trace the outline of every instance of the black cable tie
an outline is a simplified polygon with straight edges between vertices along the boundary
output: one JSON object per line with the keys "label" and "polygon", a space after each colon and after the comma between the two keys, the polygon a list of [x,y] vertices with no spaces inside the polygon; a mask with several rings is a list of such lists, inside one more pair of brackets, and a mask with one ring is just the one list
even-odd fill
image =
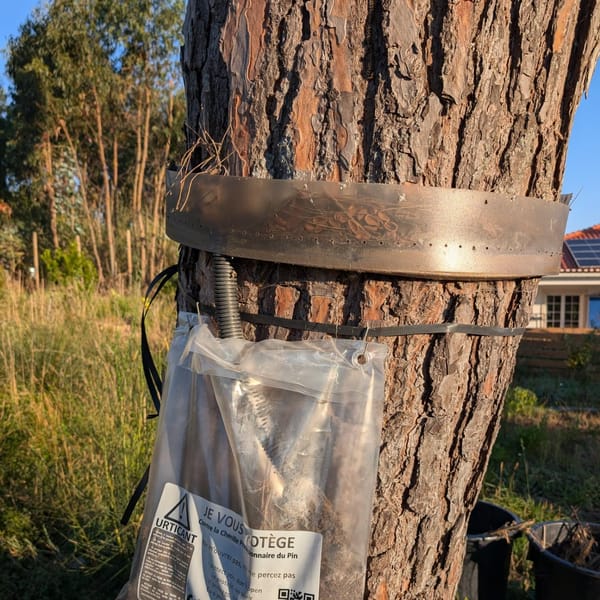
{"label": "black cable tie", "polygon": [[[524,334],[527,328],[511,328],[495,326],[486,326],[456,323],[422,324],[395,326],[374,327],[339,325],[327,323],[318,323],[267,315],[254,314],[243,312],[239,314],[243,321],[257,325],[274,326],[297,330],[328,334],[337,337],[355,337],[360,339],[382,337],[391,337],[415,335],[430,335],[452,333],[459,333],[468,335],[481,336],[514,337]],[[199,304],[200,309],[213,317],[216,311],[213,306]]]}

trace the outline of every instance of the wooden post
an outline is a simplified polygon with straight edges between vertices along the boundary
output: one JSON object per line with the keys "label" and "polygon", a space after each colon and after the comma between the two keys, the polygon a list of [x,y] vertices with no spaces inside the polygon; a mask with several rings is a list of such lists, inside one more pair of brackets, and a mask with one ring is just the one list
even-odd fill
{"label": "wooden post", "polygon": [[76,243],[76,247],[79,254],[81,254],[82,249],[81,244],[81,239],[79,235],[77,235],[75,239]]}
{"label": "wooden post", "polygon": [[131,286],[132,284],[133,276],[132,253],[131,230],[127,228],[126,235],[127,257],[127,265],[128,285]]}
{"label": "wooden post", "polygon": [[32,237],[33,263],[35,288],[39,289],[40,284],[39,267],[39,260],[38,239],[37,232],[33,230]]}

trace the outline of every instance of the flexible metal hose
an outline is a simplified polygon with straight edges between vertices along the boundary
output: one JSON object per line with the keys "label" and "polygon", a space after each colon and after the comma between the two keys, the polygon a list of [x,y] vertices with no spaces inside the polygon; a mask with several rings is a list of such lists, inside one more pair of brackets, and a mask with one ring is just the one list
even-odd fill
{"label": "flexible metal hose", "polygon": [[237,289],[236,274],[229,260],[222,255],[216,254],[213,257],[213,271],[215,283],[215,298],[216,316],[221,338],[236,338],[240,339],[243,337],[237,297]]}
{"label": "flexible metal hose", "polygon": [[[221,337],[242,339],[243,335],[237,297],[237,287],[236,274],[230,261],[222,255],[214,254],[213,259],[214,263],[215,293],[216,316]],[[270,432],[272,427],[269,412],[269,405],[265,398],[258,394],[248,382],[244,382],[254,412],[254,416],[264,432]],[[269,455],[269,447],[265,447]]]}
{"label": "flexible metal hose", "polygon": [[[215,304],[217,321],[221,338],[232,338],[243,339],[243,335],[237,297],[237,279],[235,271],[230,261],[222,255],[213,254],[213,272],[215,284]],[[257,435],[259,461],[265,466],[265,472],[269,472],[275,493],[278,497],[282,492],[283,486],[278,469],[273,461],[273,425],[270,414],[270,407],[266,398],[247,379],[242,379],[240,383],[245,392],[252,417],[258,428]]]}
{"label": "flexible metal hose", "polygon": [[[266,511],[275,511],[279,520],[283,514],[292,520],[287,524],[297,526],[295,519],[304,511],[303,506],[310,498],[315,514],[319,514],[324,496],[324,489],[331,456],[330,433],[330,398],[337,375],[337,369],[330,374],[329,380],[318,402],[313,403],[313,410],[292,441],[288,440],[280,447],[282,440],[277,440],[277,434],[271,413],[271,406],[262,386],[244,376],[238,381],[247,401],[236,417],[242,422],[249,417],[255,428],[255,442],[252,466],[245,465],[250,473],[258,466],[263,481],[251,479],[247,480],[248,502],[245,509],[251,513],[244,515],[253,522],[263,523]],[[243,339],[237,292],[237,276],[231,262],[224,256],[215,253],[213,260],[216,316],[221,337]],[[295,460],[284,463],[290,450],[295,454]],[[264,484],[268,484],[269,492],[266,496]],[[289,450],[280,452],[287,445]]]}

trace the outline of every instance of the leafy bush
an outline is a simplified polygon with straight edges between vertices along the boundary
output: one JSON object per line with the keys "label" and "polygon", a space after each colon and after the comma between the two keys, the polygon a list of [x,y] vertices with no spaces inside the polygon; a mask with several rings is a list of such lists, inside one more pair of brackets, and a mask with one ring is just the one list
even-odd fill
{"label": "leafy bush", "polygon": [[507,417],[523,416],[530,417],[534,415],[539,406],[537,395],[531,390],[517,386],[509,388],[505,401],[505,412]]}
{"label": "leafy bush", "polygon": [[594,334],[589,334],[585,336],[583,343],[576,345],[572,343],[568,345],[569,354],[568,356],[567,363],[568,367],[578,374],[581,374],[587,370],[591,365],[595,357],[594,346],[595,338]]}
{"label": "leafy bush", "polygon": [[87,288],[91,287],[97,280],[97,274],[96,269],[93,263],[89,258],[79,251],[75,242],[71,242],[66,249],[44,250],[41,255],[41,259],[45,269],[47,279],[52,283],[60,285],[65,285],[72,282],[80,283]]}
{"label": "leafy bush", "polygon": [[22,261],[25,254],[25,248],[23,239],[19,232],[17,227],[10,223],[0,223],[0,267],[5,269],[10,273],[14,273]]}

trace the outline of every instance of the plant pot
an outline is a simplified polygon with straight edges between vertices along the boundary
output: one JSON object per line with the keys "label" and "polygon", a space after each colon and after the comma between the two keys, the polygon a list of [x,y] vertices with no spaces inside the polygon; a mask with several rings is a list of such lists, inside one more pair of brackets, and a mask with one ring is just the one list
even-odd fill
{"label": "plant pot", "polygon": [[[557,553],[557,545],[563,542],[568,533],[568,527],[573,524],[565,520],[539,523],[533,526],[528,534],[530,544],[529,549],[529,558],[533,561],[536,586],[536,600],[562,600],[570,598],[574,600],[598,600],[600,596],[600,571],[594,570],[579,566],[562,558]],[[592,523],[586,523],[597,543],[600,543],[600,524]]]}
{"label": "plant pot", "polygon": [[478,501],[469,520],[467,536],[467,546],[463,570],[456,597],[460,600],[504,600],[506,595],[512,547],[512,541],[516,533],[510,530],[503,534],[496,531],[512,523],[520,523],[520,519],[516,515],[502,507],[483,501]]}

